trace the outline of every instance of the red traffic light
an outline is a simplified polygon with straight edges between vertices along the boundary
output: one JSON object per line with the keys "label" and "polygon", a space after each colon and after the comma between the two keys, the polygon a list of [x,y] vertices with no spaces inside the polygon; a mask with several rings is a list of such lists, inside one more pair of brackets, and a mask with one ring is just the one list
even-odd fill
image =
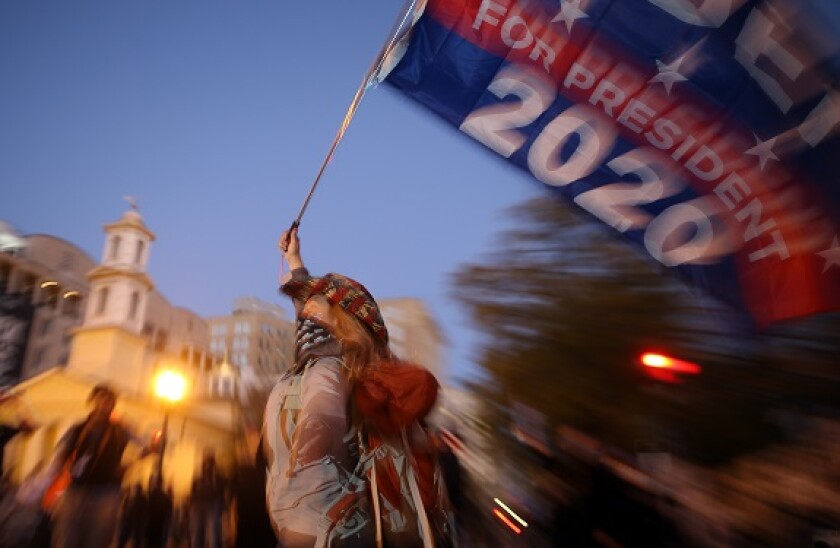
{"label": "red traffic light", "polygon": [[662,354],[651,352],[642,353],[641,362],[650,376],[659,380],[675,383],[680,381],[676,374],[696,375],[701,373],[702,369],[700,366],[694,363],[676,359]]}

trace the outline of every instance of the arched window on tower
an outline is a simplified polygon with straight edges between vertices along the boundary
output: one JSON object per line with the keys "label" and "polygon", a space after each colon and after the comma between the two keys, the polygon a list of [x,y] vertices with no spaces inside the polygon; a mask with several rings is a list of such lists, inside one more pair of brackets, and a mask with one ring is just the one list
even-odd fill
{"label": "arched window on tower", "polygon": [[109,255],[110,259],[114,260],[118,259],[120,247],[122,239],[120,235],[114,235],[111,240],[110,251]]}
{"label": "arched window on tower", "polygon": [[228,377],[221,378],[220,396],[225,397],[231,397],[233,394],[233,380]]}
{"label": "arched window on tower", "polygon": [[128,315],[128,319],[135,319],[137,315],[139,304],[140,296],[138,291],[132,291],[130,299],[130,305]]}
{"label": "arched window on tower", "polygon": [[209,394],[211,397],[222,398],[229,398],[234,396],[234,384],[232,378],[225,376],[217,377],[215,376],[210,378],[208,382]]}
{"label": "arched window on tower", "polygon": [[145,242],[139,239],[136,243],[135,252],[134,263],[138,265],[142,263],[143,254],[145,249]]}
{"label": "arched window on tower", "polygon": [[31,302],[35,293],[35,290],[37,282],[37,278],[34,274],[24,273],[22,276],[22,282],[20,285],[20,292]]}
{"label": "arched window on tower", "polygon": [[80,303],[82,299],[78,291],[71,291],[66,291],[63,297],[62,314],[72,318],[77,318],[79,313]]}
{"label": "arched window on tower", "polygon": [[57,282],[50,280],[41,283],[41,303],[54,309],[58,302],[59,296],[61,293],[61,287]]}
{"label": "arched window on tower", "polygon": [[109,293],[109,287],[103,287],[99,290],[98,295],[96,314],[99,315],[104,314],[107,308]]}

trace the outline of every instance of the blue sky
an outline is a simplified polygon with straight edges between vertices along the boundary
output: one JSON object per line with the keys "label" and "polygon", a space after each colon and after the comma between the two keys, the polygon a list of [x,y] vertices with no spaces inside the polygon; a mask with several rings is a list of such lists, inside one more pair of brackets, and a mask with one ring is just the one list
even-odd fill
{"label": "blue sky", "polygon": [[[103,240],[102,225],[118,218],[127,207],[121,196],[137,196],[147,225],[157,234],[149,270],[159,289],[171,302],[207,316],[229,313],[235,296],[250,295],[285,305],[276,288],[279,266],[276,237],[294,219],[360,82],[396,20],[402,2],[374,0],[312,2],[184,0],[150,0],[142,2],[74,0],[0,3],[0,216],[24,233],[45,233],[64,237],[99,259]],[[317,191],[301,225],[304,257],[313,272],[338,271],[361,280],[378,299],[408,296],[424,299],[450,342],[443,358],[451,376],[470,376],[476,335],[452,297],[448,275],[464,262],[476,260],[495,245],[499,229],[507,224],[503,209],[542,191],[537,184],[383,85],[368,92]]]}

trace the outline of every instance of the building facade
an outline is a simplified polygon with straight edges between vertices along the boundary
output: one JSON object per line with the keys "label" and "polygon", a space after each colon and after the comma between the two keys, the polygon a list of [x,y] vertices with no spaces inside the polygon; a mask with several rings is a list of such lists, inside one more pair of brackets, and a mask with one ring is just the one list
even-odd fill
{"label": "building facade", "polygon": [[294,325],[283,308],[253,297],[241,297],[235,300],[232,315],[209,318],[208,322],[210,329],[210,349],[218,361],[222,358],[239,369],[243,384],[257,384],[267,381],[273,385],[277,378],[288,369],[293,359]]}
{"label": "building facade", "polygon": [[[210,348],[210,330],[207,321],[188,309],[174,306],[157,291],[146,270],[155,235],[146,227],[140,214],[134,209],[125,212],[118,221],[105,225],[105,243],[99,264],[75,254],[77,270],[60,278],[62,255],[53,258],[48,252],[67,248],[58,239],[27,237],[28,249],[3,253],[5,291],[26,295],[37,305],[26,342],[27,352],[49,346],[39,315],[44,308],[52,321],[66,310],[77,322],[63,331],[69,342],[66,360],[49,362],[47,370],[39,368],[12,389],[26,405],[40,427],[32,436],[18,436],[5,449],[14,479],[20,480],[39,463],[48,460],[63,432],[86,415],[86,396],[95,383],[108,382],[121,394],[116,412],[139,436],[148,438],[168,422],[171,436],[163,460],[164,479],[181,497],[189,487],[193,473],[205,448],[214,448],[221,463],[232,465],[237,444],[243,436],[240,404],[237,399],[239,377],[238,370],[225,363],[215,363]],[[176,404],[169,404],[154,395],[154,376],[165,368],[179,371],[188,385],[187,396]],[[145,481],[157,467],[147,459],[135,463],[126,475],[126,481]],[[48,258],[33,253],[33,244],[42,243],[39,248]],[[38,257],[41,271],[34,267],[33,257]]]}
{"label": "building facade", "polygon": [[0,222],[0,386],[13,385],[53,367],[67,365],[73,329],[82,324],[84,311],[90,292],[86,274],[93,269],[96,263],[84,250],[58,237],[40,234],[21,236],[5,223]]}
{"label": "building facade", "polygon": [[235,300],[232,314],[210,318],[208,322],[210,331],[210,351],[215,357],[215,362],[237,372],[239,376],[239,398],[245,411],[245,419],[250,427],[257,428],[261,425],[262,413],[267,395],[282,374],[288,370],[294,360],[294,325],[283,308],[253,297],[240,297]]}
{"label": "building facade", "polygon": [[411,298],[378,300],[378,304],[389,333],[390,346],[396,355],[401,359],[422,365],[428,369],[442,382],[445,374],[442,357],[442,349],[445,343],[444,337],[422,300]]}
{"label": "building facade", "polygon": [[152,389],[152,378],[160,368],[177,369],[188,378],[191,393],[198,397],[235,396],[233,387],[221,394],[215,390],[214,376],[217,369],[210,348],[209,326],[203,318],[188,309],[172,305],[155,287],[146,270],[155,236],[147,227],[138,212],[132,209],[124,213],[118,221],[105,225],[105,242],[100,263],[87,273],[90,297],[86,303],[83,323],[73,332],[73,345],[66,368],[81,375],[95,378],[115,376],[114,382],[122,391],[147,396]]}

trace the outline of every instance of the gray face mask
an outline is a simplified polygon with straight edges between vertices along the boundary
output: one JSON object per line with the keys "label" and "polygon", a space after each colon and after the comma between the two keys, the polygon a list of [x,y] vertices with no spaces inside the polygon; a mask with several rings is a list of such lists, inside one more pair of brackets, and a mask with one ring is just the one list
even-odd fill
{"label": "gray face mask", "polygon": [[295,370],[307,366],[309,362],[319,357],[340,355],[340,344],[325,325],[314,318],[308,317],[299,317],[297,324],[295,347]]}

